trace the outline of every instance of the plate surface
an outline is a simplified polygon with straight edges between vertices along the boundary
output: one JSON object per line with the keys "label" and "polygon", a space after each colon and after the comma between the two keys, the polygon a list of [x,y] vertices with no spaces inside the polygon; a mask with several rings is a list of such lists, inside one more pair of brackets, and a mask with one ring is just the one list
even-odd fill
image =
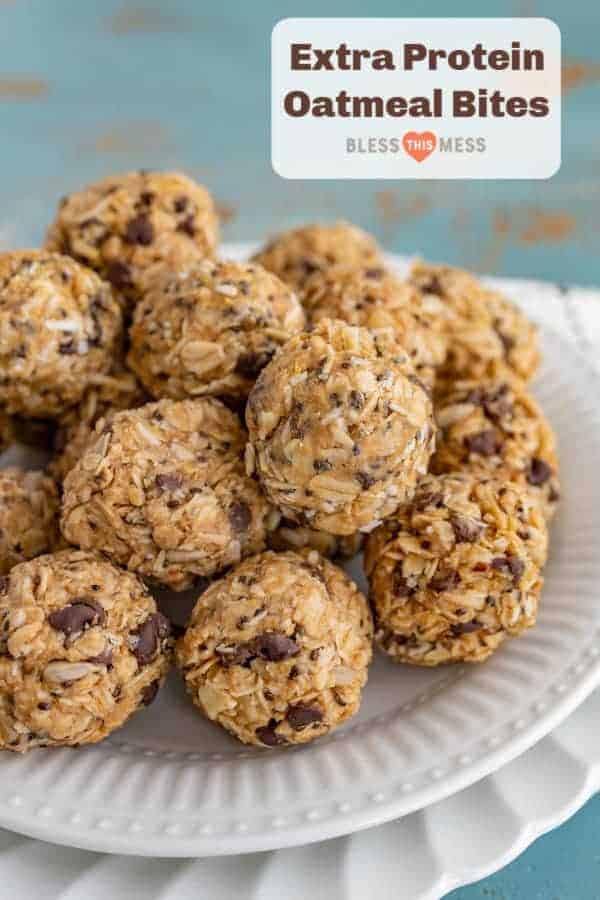
{"label": "plate surface", "polygon": [[272,752],[245,749],[198,715],[188,702],[175,674],[154,705],[103,744],[85,749],[40,751],[21,757],[3,755],[0,759],[0,824],[13,830],[72,846],[142,855],[189,856],[247,852],[316,841],[381,823],[429,805],[485,776],[539,740],[580,703],[600,681],[600,482],[595,475],[600,455],[600,415],[595,406],[599,376],[565,341],[543,332],[544,365],[534,388],[560,438],[564,498],[555,526],[538,627],[520,640],[509,641],[486,665],[424,671],[396,666],[379,656],[375,660],[359,716],[340,731],[310,746]]}

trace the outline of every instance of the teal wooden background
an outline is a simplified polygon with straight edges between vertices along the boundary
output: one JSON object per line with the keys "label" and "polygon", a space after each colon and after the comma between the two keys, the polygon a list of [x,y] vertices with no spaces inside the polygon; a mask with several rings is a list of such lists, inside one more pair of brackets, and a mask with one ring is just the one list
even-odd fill
{"label": "teal wooden background", "polygon": [[[216,195],[226,219],[225,239],[250,239],[305,220],[344,216],[372,230],[388,248],[458,263],[484,271],[544,278],[566,283],[600,284],[600,3],[596,0],[517,0],[502,2],[393,2],[389,0],[290,0],[245,2],[189,0],[122,2],[117,0],[0,0],[0,247],[39,243],[58,196],[108,172],[143,167],[182,167],[208,185]],[[558,176],[543,182],[285,182],[271,172],[269,145],[269,44],[271,27],[278,18],[304,15],[475,16],[482,15],[539,15],[552,17],[562,28],[564,57],[563,166]],[[566,826],[541,840],[501,874],[451,895],[459,900],[588,900],[600,898],[600,800],[594,800]]]}

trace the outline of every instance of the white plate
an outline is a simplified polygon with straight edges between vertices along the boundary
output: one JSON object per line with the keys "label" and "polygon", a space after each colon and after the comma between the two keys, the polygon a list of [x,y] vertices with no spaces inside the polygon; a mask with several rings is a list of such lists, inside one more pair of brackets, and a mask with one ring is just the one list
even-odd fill
{"label": "white plate", "polygon": [[0,890],[2,900],[29,900],[33,896],[52,900],[119,900],[139,896],[142,883],[145,900],[195,900],[199,897],[226,900],[239,896],[249,900],[306,900],[364,900],[372,888],[373,872],[377,872],[377,900],[437,900],[454,888],[485,877],[509,863],[535,839],[573,814],[600,786],[600,691],[596,691],[555,731],[501,770],[451,797],[392,823],[322,844],[226,859],[176,860],[104,856],[80,850],[55,847],[0,831],[0,866],[6,891]]}
{"label": "white plate", "polygon": [[600,680],[600,553],[600,481],[595,477],[600,453],[600,415],[595,407],[598,379],[590,365],[564,342],[549,333],[543,333],[545,363],[535,389],[559,435],[562,454],[564,500],[554,529],[552,551],[538,627],[520,640],[510,641],[482,667],[457,667],[428,671],[398,667],[379,656],[374,664],[360,715],[337,733],[310,746],[279,751],[246,750],[198,715],[186,700],[176,675],[154,705],[104,744],[81,750],[38,751],[23,757],[3,755],[0,761],[0,825],[58,843],[122,853],[171,856],[213,855],[283,847],[320,840],[390,820],[440,800],[492,772],[545,735],[583,700]]}

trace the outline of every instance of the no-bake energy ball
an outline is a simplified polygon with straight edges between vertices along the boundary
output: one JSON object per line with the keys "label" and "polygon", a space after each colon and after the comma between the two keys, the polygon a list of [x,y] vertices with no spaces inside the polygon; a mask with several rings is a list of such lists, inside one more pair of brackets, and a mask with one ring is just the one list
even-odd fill
{"label": "no-bake energy ball", "polygon": [[133,373],[120,368],[116,368],[106,375],[98,376],[86,391],[81,401],[60,417],[54,440],[55,455],[49,466],[50,473],[58,480],[62,482],[68,473],[80,459],[99,419],[105,420],[118,411],[135,408],[147,402],[148,398]]}
{"label": "no-bake energy ball", "polygon": [[305,322],[304,312],[294,293],[274,275],[258,265],[206,260],[188,270],[183,277],[174,275],[159,281],[136,307],[131,333],[131,348],[127,361],[153,396],[180,399],[203,395],[234,398],[247,396],[259,373],[280,346],[290,337],[303,329]]}
{"label": "no-bake energy ball", "polygon": [[476,382],[457,382],[452,390],[439,399],[434,408],[438,430],[436,452],[431,460],[430,471],[439,474],[460,470],[496,476],[526,486],[538,498],[548,519],[554,514],[559,496],[558,463],[554,433],[539,406],[519,380],[509,377]]}
{"label": "no-bake energy ball", "polygon": [[266,552],[249,559],[205,591],[195,608],[185,635],[178,641],[175,657],[193,701],[209,719],[217,722],[245,743],[269,747],[305,743],[333,729],[357,712],[371,657],[372,623],[367,601],[343,571],[321,557],[314,550],[299,554]]}
{"label": "no-bake energy ball", "polygon": [[123,724],[138,709],[152,702],[167,672],[172,649],[169,621],[158,612],[155,602],[138,578],[113,566],[97,555],[74,550],[67,550],[18,565],[0,583],[0,749],[22,752],[36,747],[77,745],[98,742]]}
{"label": "no-bake energy ball", "polygon": [[102,551],[116,563],[169,588],[180,591],[192,585],[196,577],[211,575],[264,547],[267,523],[273,513],[255,481],[245,474],[243,458],[246,435],[237,416],[213,399],[179,402],[167,400],[115,414],[108,423],[99,422],[82,458],[65,477],[61,528],[68,541],[85,549]]}
{"label": "no-bake energy ball", "polygon": [[218,242],[218,220],[212,197],[205,188],[179,172],[152,172],[140,171],[106,178],[64,198],[54,221],[49,229],[46,241],[47,248],[70,255],[94,269],[111,282],[119,296],[130,304],[138,300],[163,265],[170,270],[180,269],[194,259],[212,254]]}
{"label": "no-bake energy ball", "polygon": [[325,318],[310,332],[292,338],[260,375],[247,403],[246,416],[251,441],[247,453],[248,471],[257,471],[266,493],[286,518],[332,534],[347,535],[371,530],[411,496],[418,478],[425,473],[435,443],[431,400],[400,345],[396,344],[390,331],[376,332]]}
{"label": "no-bake energy ball", "polygon": [[525,381],[532,379],[540,360],[536,328],[515,305],[499,293],[485,288],[472,274],[449,266],[433,265],[417,262],[412,269],[409,280],[424,293],[426,300],[439,301],[439,312],[447,330],[448,350],[446,362],[439,373],[440,386],[458,379],[478,379],[495,374],[499,366],[505,365],[515,374]]}
{"label": "no-bake energy ball", "polygon": [[539,505],[526,490],[515,485],[479,475],[451,474],[423,478],[412,501],[368,537],[364,560],[376,626],[376,639],[380,647],[396,661],[427,666],[456,661],[482,662],[509,636],[519,635],[535,624],[542,579],[540,572],[547,555],[547,528]]}
{"label": "no-bake energy ball", "polygon": [[0,254],[0,403],[8,412],[41,418],[58,416],[69,406],[78,402],[94,377],[108,370],[112,363],[122,330],[121,312],[110,287],[93,272],[66,256],[31,250]]}
{"label": "no-bake energy ball", "polygon": [[13,467],[0,470],[0,576],[7,574],[13,566],[40,555],[57,549],[61,542],[59,526],[59,516],[60,502],[56,484],[52,478],[39,471],[25,471],[19,468]]}
{"label": "no-bake energy ball", "polygon": [[314,272],[327,270],[331,266],[341,264],[351,267],[378,266],[382,265],[382,252],[373,238],[368,234],[352,224],[343,221],[339,221],[331,225],[312,224],[289,230],[278,235],[255,255],[254,260],[278,276],[297,291],[302,292],[307,278]]}
{"label": "no-bake energy ball", "polygon": [[420,378],[429,386],[433,385],[436,369],[444,362],[446,354],[446,337],[439,319],[428,315],[422,301],[422,294],[414,287],[401,281],[391,273],[378,266],[355,268],[344,266],[334,266],[323,272],[315,273],[307,279],[304,287],[303,302],[311,323],[315,324],[323,318],[340,319],[350,324],[363,326],[373,330],[391,328],[400,344],[404,347]]}

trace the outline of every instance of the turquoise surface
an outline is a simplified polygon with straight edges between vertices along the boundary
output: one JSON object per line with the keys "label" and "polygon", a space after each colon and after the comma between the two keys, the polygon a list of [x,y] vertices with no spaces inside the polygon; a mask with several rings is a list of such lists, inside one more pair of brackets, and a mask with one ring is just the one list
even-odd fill
{"label": "turquoise surface", "polygon": [[[39,243],[59,196],[102,174],[132,168],[177,166],[187,170],[212,188],[227,216],[224,239],[250,239],[305,220],[344,216],[372,230],[389,249],[443,259],[484,271],[600,285],[600,39],[600,5],[597,0],[486,2],[413,2],[297,0],[247,3],[178,1],[158,3],[81,0],[0,0],[0,162],[0,247]],[[269,145],[269,43],[272,24],[284,16],[482,15],[535,15],[551,17],[562,27],[565,83],[562,171],[551,180],[538,182],[285,182],[271,172]],[[585,900],[600,897],[600,801],[594,800],[567,825],[541,840],[503,872],[475,886],[452,893],[452,898],[487,898]]]}

